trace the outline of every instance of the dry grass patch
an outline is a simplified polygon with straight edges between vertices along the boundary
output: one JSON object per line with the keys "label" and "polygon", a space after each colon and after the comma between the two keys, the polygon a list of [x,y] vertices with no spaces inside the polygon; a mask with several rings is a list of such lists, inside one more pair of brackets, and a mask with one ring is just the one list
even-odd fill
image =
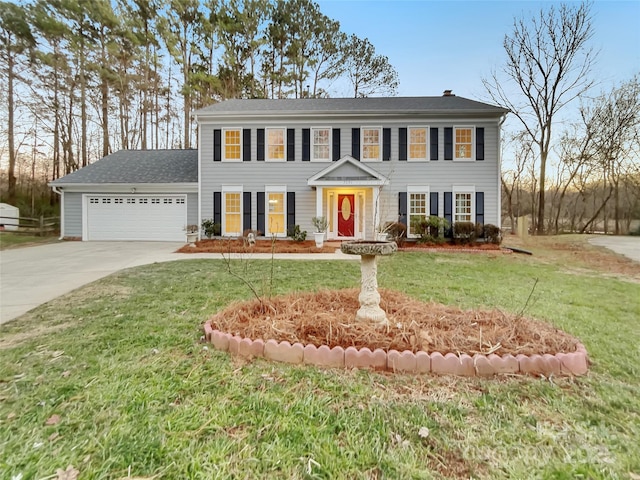
{"label": "dry grass patch", "polygon": [[283,296],[232,304],[211,318],[213,328],[252,339],[273,339],[294,343],[363,348],[404,351],[404,350],[448,353],[487,354],[539,354],[575,351],[578,340],[546,323],[497,310],[463,310],[457,307],[419,301],[399,292],[386,289],[381,290],[381,306],[387,313],[391,325],[386,327],[354,322],[355,313],[359,307],[357,289],[324,290],[314,293],[295,293]]}

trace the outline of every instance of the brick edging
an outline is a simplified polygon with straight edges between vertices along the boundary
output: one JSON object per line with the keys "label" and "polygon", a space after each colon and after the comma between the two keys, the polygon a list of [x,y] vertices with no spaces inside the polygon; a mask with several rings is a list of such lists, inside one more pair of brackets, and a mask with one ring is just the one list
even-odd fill
{"label": "brick edging", "polygon": [[473,355],[448,353],[444,355],[439,352],[432,353],[391,350],[387,352],[379,348],[372,351],[366,347],[360,349],[336,347],[305,345],[298,343],[291,344],[286,341],[279,342],[273,339],[265,341],[260,339],[254,340],[233,335],[213,329],[209,320],[204,324],[205,340],[221,351],[227,351],[234,355],[260,357],[275,361],[293,364],[306,364],[324,367],[353,368],[366,368],[404,373],[431,373],[443,375],[478,376],[491,376],[499,374],[557,375],[583,375],[587,373],[589,361],[586,349],[583,344],[578,343],[575,352],[570,353],[519,355],[514,356],[510,354],[502,356],[495,354],[484,355],[478,354]]}

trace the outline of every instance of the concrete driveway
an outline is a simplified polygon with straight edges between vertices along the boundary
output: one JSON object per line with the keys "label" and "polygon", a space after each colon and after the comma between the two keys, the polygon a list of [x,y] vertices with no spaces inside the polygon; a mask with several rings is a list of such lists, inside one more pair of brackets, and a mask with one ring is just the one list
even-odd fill
{"label": "concrete driveway", "polygon": [[638,262],[640,262],[640,236],[616,236],[605,235],[592,238],[588,241],[593,245],[602,246]]}
{"label": "concrete driveway", "polygon": [[[182,254],[172,253],[185,244],[177,242],[62,242],[58,243],[0,251],[0,324],[7,322],[50,300],[122,269],[159,262],[200,258],[219,259],[224,258],[219,254]],[[319,260],[359,260],[358,256],[341,254],[339,250],[334,254],[275,254],[275,259]],[[250,254],[250,259],[270,259],[272,254]],[[245,256],[232,254],[232,258],[248,258]]]}
{"label": "concrete driveway", "polygon": [[173,253],[184,244],[173,242],[62,242],[37,246],[11,249],[0,252],[0,324],[7,322],[46,302],[86,284],[122,269],[156,262],[171,261],[185,256]]}

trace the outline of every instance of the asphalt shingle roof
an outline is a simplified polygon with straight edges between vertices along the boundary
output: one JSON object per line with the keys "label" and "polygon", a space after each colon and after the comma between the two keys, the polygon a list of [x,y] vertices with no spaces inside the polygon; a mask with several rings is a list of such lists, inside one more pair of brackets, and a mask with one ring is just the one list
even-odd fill
{"label": "asphalt shingle roof", "polygon": [[262,115],[292,114],[345,113],[353,114],[382,113],[482,113],[498,115],[506,113],[507,109],[453,95],[433,97],[392,97],[358,98],[293,99],[233,99],[214,104],[198,110],[194,114],[203,116],[233,114],[251,114]]}
{"label": "asphalt shingle roof", "polygon": [[198,150],[192,149],[190,150],[122,150],[109,155],[85,167],[54,181],[51,185],[79,184],[158,183],[198,183]]}

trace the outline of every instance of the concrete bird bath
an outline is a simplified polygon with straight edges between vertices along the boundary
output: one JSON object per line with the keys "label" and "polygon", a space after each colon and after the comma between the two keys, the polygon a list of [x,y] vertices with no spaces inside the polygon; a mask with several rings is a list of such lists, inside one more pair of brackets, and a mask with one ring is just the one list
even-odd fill
{"label": "concrete bird bath", "polygon": [[389,323],[385,311],[380,308],[380,296],[378,291],[377,278],[377,256],[382,255],[390,255],[397,251],[397,243],[390,241],[354,241],[341,243],[341,251],[346,254],[357,255],[361,255],[361,290],[358,298],[360,303],[360,307],[356,314],[356,321],[370,322],[385,325]]}

